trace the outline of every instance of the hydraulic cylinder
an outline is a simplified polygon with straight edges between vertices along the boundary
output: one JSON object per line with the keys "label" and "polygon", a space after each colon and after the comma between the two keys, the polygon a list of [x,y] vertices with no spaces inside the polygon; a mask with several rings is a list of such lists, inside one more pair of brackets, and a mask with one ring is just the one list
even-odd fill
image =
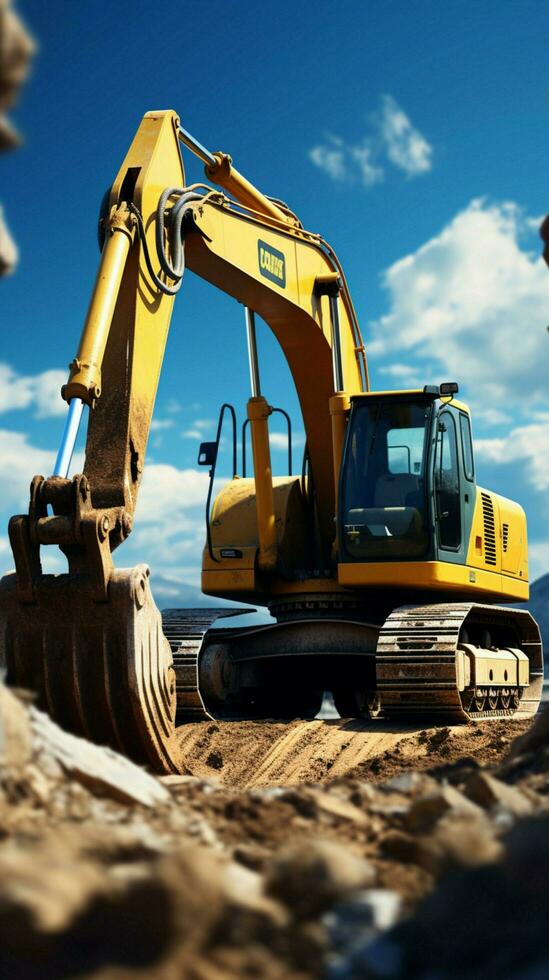
{"label": "hydraulic cylinder", "polygon": [[101,394],[101,367],[127,258],[134,234],[133,217],[125,205],[121,205],[112,218],[103,249],[101,260],[77,355],[71,365],[68,383],[62,388],[62,396],[68,402],[78,397],[92,408]]}
{"label": "hydraulic cylinder", "polygon": [[272,472],[269,439],[268,418],[272,410],[263,396],[249,398],[247,405],[247,412],[250,423],[254,464],[257,520],[259,543],[259,568],[264,571],[272,571],[277,565],[277,541]]}

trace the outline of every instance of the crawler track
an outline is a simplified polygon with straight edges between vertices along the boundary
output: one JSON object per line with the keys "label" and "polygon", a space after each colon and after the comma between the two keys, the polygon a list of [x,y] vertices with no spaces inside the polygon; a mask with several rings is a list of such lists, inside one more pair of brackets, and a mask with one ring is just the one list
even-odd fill
{"label": "crawler track", "polygon": [[[524,717],[534,714],[539,704],[543,680],[543,663],[539,630],[529,614],[525,611],[471,603],[457,603],[398,608],[388,617],[380,632],[376,655],[377,686],[384,714],[399,717],[421,714],[443,717],[445,721],[457,721],[478,718],[494,718],[515,715]],[[510,689],[513,706],[505,707],[494,697],[495,707],[486,709],[476,708],[483,698],[488,701],[489,692],[472,690],[459,691],[456,676],[456,654],[459,642],[465,634],[477,635],[484,630],[492,630],[501,637],[500,646],[519,646],[527,653],[530,663],[530,685],[524,689]]]}

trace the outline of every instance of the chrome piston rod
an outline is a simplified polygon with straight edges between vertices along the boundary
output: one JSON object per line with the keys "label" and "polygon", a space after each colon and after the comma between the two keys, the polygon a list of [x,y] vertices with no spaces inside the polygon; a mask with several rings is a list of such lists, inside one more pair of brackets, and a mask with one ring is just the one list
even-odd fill
{"label": "chrome piston rod", "polygon": [[248,350],[250,377],[252,397],[259,397],[261,394],[259,368],[256,334],[255,319],[254,312],[246,306],[245,311],[246,326]]}
{"label": "chrome piston rod", "polygon": [[211,167],[215,166],[217,161],[213,154],[209,152],[206,148],[187,131],[179,125],[177,132],[179,140],[185,145],[205,164]]}
{"label": "chrome piston rod", "polygon": [[78,398],[74,398],[70,401],[62,438],[54,468],[53,476],[68,477],[71,462],[75,446],[84,407],[84,402]]}

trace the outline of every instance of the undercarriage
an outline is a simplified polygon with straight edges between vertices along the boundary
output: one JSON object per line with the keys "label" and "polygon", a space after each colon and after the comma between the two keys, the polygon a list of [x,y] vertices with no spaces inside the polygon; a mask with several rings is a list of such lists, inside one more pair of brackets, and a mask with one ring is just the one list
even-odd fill
{"label": "undercarriage", "polygon": [[329,690],[342,717],[407,718],[413,715],[434,717],[442,723],[536,713],[541,695],[543,672],[540,632],[529,612],[469,602],[400,606],[376,621],[372,605],[309,598],[292,605],[288,602],[277,608],[280,622],[256,627],[238,629],[238,609],[166,610],[161,617],[152,598],[146,565],[113,573],[107,603],[93,601],[78,581],[66,576],[44,576],[32,603],[24,604],[17,597],[15,575],[3,578],[0,593],[3,628],[0,651],[10,685],[35,692],[37,703],[65,728],[117,749],[158,771],[179,772],[177,728],[189,720],[207,719],[315,718],[325,692]]}

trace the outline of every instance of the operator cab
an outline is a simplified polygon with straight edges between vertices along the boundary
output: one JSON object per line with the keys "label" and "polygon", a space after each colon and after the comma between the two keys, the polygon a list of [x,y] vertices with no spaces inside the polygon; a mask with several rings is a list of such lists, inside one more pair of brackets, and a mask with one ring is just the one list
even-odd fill
{"label": "operator cab", "polygon": [[351,397],[351,410],[340,474],[339,517],[341,561],[348,562],[430,560],[438,557],[441,550],[445,551],[444,560],[463,554],[464,524],[469,522],[462,506],[474,502],[474,468],[469,416],[466,407],[456,402],[440,401],[458,390],[454,383],[440,386],[429,386],[420,391],[373,393]]}

